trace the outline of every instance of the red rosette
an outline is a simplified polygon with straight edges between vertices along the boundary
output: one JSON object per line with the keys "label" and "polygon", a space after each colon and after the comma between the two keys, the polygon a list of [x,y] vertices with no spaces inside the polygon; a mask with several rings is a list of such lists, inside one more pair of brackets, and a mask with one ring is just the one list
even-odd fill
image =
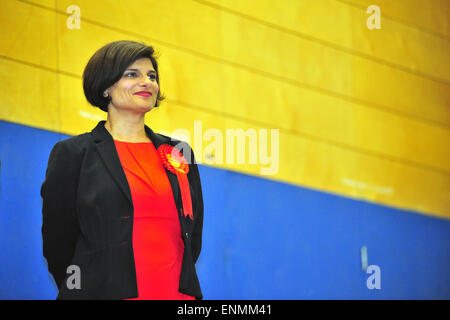
{"label": "red rosette", "polygon": [[185,217],[189,216],[193,221],[193,214],[191,197],[188,178],[187,177],[189,170],[189,164],[179,150],[167,144],[164,144],[159,146],[157,150],[162,160],[163,164],[168,170],[176,175],[178,180],[181,192],[183,209]]}

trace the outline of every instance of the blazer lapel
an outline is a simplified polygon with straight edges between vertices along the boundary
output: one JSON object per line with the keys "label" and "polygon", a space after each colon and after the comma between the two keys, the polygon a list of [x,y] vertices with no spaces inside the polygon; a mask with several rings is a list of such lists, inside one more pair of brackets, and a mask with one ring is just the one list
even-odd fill
{"label": "blazer lapel", "polygon": [[[185,238],[185,231],[189,230],[192,225],[192,221],[190,218],[186,218],[183,213],[183,208],[180,188],[177,176],[168,169],[164,167],[173,192],[174,199],[177,210],[182,232],[182,237]],[[145,126],[146,133],[153,143],[155,148],[157,149],[163,144],[167,144],[176,147],[176,143],[172,141],[169,137],[161,136],[163,135],[156,134],[147,126]]]}
{"label": "blazer lapel", "polygon": [[100,156],[108,170],[123,192],[128,200],[132,203],[131,191],[124,171],[117,153],[113,138],[109,133],[104,126],[105,122],[106,121],[102,120],[97,125],[91,132],[92,135]]}
{"label": "blazer lapel", "polygon": [[[132,202],[131,191],[124,171],[117,153],[113,138],[104,126],[106,121],[102,120],[97,125],[91,132],[94,142],[105,165],[131,204]],[[176,175],[171,172],[164,167],[171,185],[175,203],[180,213],[182,207],[180,195],[180,189]],[[170,144],[170,139],[154,133],[149,127],[145,125],[145,130],[148,137],[150,138],[156,149],[163,144]]]}
{"label": "blazer lapel", "polygon": [[[183,208],[180,188],[177,176],[168,169],[164,167],[165,170],[172,189],[173,194],[176,207],[177,207],[178,215],[181,227],[182,237],[185,238],[186,231],[191,229],[192,225],[192,220],[184,216],[183,212]],[[176,147],[176,142],[167,137],[155,133],[147,126],[145,126],[145,130],[157,150],[162,144],[167,144]],[[193,219],[196,219],[195,215]]]}
{"label": "blazer lapel", "polygon": [[[181,208],[180,189],[176,175],[171,172],[166,168],[164,167],[165,170],[172,188],[175,203],[178,209],[179,212]],[[165,144],[171,145],[170,143],[170,139],[168,138],[164,138],[163,136],[155,134],[149,127],[145,125],[145,128],[147,135],[151,140],[156,150],[157,149],[158,149],[160,145]]]}

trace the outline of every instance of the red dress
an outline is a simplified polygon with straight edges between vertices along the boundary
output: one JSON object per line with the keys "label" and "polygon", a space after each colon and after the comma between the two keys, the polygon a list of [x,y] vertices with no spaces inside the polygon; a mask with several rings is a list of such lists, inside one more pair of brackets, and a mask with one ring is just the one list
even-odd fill
{"label": "red dress", "polygon": [[181,235],[181,228],[171,186],[161,160],[158,155],[154,146],[151,142],[135,143],[114,140],[119,157],[130,187],[134,209],[133,233],[132,237],[137,279],[138,297],[125,300],[195,300],[195,297],[184,294],[178,291],[184,245]]}

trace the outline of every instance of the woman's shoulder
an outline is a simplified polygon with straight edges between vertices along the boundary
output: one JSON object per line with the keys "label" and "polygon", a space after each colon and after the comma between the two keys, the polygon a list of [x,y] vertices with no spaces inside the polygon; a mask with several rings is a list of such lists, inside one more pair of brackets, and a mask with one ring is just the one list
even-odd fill
{"label": "woman's shoulder", "polygon": [[88,132],[74,136],[69,137],[61,140],[56,143],[57,144],[61,145],[68,146],[78,147],[88,143],[89,141],[89,133]]}
{"label": "woman's shoulder", "polygon": [[154,133],[157,137],[157,138],[161,144],[166,144],[171,146],[174,147],[179,150],[184,157],[188,162],[190,164],[196,164],[196,162],[194,152],[192,148],[188,142],[175,138],[171,136],[160,133]]}
{"label": "woman's shoulder", "polygon": [[89,133],[84,133],[78,135],[69,137],[61,140],[55,143],[52,150],[55,153],[63,154],[64,153],[66,157],[69,156],[73,156],[78,155],[83,153],[83,150],[85,150],[89,143]]}
{"label": "woman's shoulder", "polygon": [[194,152],[192,148],[188,142],[166,135],[160,134],[161,133],[157,133],[155,134],[159,136],[159,138],[166,142],[164,142],[164,143],[172,146],[179,150],[184,157],[188,162],[190,164],[196,164],[196,162]]}
{"label": "woman's shoulder", "polygon": [[168,144],[180,150],[180,151],[187,150],[192,150],[192,149],[189,143],[185,141],[169,136],[158,133],[156,133],[162,141],[166,141],[164,143]]}
{"label": "woman's shoulder", "polygon": [[167,135],[165,135],[161,133],[157,133],[155,132],[159,139],[165,143],[173,145],[176,145],[183,141],[177,139]]}

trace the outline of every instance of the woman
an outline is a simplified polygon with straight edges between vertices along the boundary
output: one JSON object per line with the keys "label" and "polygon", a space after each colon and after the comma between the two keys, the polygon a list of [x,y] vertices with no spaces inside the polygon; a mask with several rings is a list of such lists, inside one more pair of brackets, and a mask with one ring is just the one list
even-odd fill
{"label": "woman", "polygon": [[42,228],[44,257],[59,289],[58,299],[203,299],[195,267],[201,249],[203,217],[203,202],[199,173],[192,150],[187,144],[153,132],[144,122],[145,114],[158,105],[163,98],[160,94],[158,68],[152,47],[132,41],[115,41],[101,48],[90,59],[83,73],[83,86],[86,98],[89,102],[107,113],[107,121],[100,121],[92,131],[57,142],[50,153],[47,171],[41,190],[43,201],[43,223]]}

